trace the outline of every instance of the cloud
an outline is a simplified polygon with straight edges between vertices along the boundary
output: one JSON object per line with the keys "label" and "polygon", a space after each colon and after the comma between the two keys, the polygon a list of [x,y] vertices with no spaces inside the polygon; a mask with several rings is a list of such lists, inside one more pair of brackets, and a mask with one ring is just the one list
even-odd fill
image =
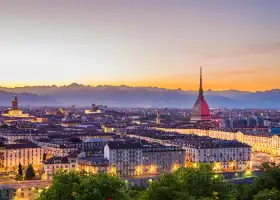
{"label": "cloud", "polygon": [[259,67],[248,67],[232,69],[222,70],[214,70],[211,75],[220,75],[224,76],[226,75],[227,77],[232,76],[251,75],[250,76],[262,75],[267,74],[274,75],[278,74],[276,73],[277,69],[274,67],[265,66],[261,66]]}
{"label": "cloud", "polygon": [[245,47],[243,51],[243,53],[250,54],[260,54],[267,53],[276,52],[280,51],[280,42],[274,42],[270,43],[258,43],[250,44]]}
{"label": "cloud", "polygon": [[204,54],[203,58],[208,59],[225,58],[251,55],[268,54],[266,53],[280,52],[280,42],[276,41],[278,42],[260,43],[251,43],[241,46],[227,50],[223,50],[222,52],[217,52],[214,50],[211,51],[211,52]]}

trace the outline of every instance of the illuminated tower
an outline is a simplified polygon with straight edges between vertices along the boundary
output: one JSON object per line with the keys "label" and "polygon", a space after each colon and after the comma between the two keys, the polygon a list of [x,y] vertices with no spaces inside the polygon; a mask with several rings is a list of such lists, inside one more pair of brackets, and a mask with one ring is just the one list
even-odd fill
{"label": "illuminated tower", "polygon": [[192,112],[191,120],[194,121],[199,121],[210,120],[210,118],[211,120],[209,107],[204,97],[204,93],[202,83],[203,85],[202,78],[202,68],[200,68],[200,85],[199,90],[198,97],[193,107]]}
{"label": "illuminated tower", "polygon": [[12,101],[12,110],[18,110],[18,99],[16,95]]}
{"label": "illuminated tower", "polygon": [[157,110],[157,114],[156,123],[159,124],[160,124],[160,114],[159,110]]}

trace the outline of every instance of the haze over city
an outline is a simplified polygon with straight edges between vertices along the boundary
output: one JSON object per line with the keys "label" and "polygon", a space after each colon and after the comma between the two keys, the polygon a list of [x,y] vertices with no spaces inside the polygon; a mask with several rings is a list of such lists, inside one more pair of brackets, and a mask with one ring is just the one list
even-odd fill
{"label": "haze over city", "polygon": [[0,69],[5,73],[1,75],[0,85],[6,87],[41,85],[66,85],[75,82],[87,85],[109,85],[154,86],[172,89],[182,88],[188,90],[198,90],[199,67],[203,65],[204,75],[204,89],[223,90],[233,89],[247,91],[268,90],[279,87],[280,81],[278,77],[280,70],[280,1],[238,1],[190,1],[186,0],[170,1],[163,0],[123,1],[26,1],[18,2],[1,0],[0,13]]}

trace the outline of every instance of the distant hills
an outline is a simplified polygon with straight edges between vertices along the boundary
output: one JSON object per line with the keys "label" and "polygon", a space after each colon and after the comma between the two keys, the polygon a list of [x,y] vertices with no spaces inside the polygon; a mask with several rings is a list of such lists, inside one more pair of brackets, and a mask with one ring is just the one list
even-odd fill
{"label": "distant hills", "polygon": [[[33,106],[46,105],[55,106],[53,105],[62,106],[72,105],[85,106],[89,106],[93,103],[107,105],[113,107],[165,107],[188,108],[192,107],[197,96],[197,91],[185,91],[180,89],[174,90],[152,87],[132,87],[121,85],[123,86],[98,86],[94,87],[73,83],[74,84],[63,86],[31,86],[11,88],[0,87],[0,106],[10,105],[12,99],[14,95],[18,95],[20,99],[20,104],[26,106],[32,105]],[[262,92],[247,92],[234,90],[218,91],[209,90],[204,93],[211,108],[280,108],[280,89],[275,89]]]}
{"label": "distant hills", "polygon": [[20,93],[8,92],[1,90],[0,91],[0,106],[11,107],[11,102],[15,95],[16,95],[19,97],[20,101],[20,105],[25,106],[36,106],[47,105],[54,106],[59,104],[59,102],[55,99],[50,96],[48,96],[33,94],[24,92]]}

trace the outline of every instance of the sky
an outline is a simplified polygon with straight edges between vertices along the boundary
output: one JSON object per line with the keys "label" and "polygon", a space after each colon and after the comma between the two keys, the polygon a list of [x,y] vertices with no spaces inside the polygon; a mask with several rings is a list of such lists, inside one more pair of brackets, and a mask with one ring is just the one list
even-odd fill
{"label": "sky", "polygon": [[280,0],[274,0],[143,0],[139,1],[133,0],[87,0],[50,0],[46,1],[40,0],[29,1],[0,0],[0,67],[1,73],[0,86],[11,87],[29,85],[65,85],[75,82],[88,85],[109,85],[154,86],[175,89],[179,88],[197,90],[199,82],[199,67],[203,66],[204,89],[222,90],[233,89],[254,91],[267,90],[280,87]]}

